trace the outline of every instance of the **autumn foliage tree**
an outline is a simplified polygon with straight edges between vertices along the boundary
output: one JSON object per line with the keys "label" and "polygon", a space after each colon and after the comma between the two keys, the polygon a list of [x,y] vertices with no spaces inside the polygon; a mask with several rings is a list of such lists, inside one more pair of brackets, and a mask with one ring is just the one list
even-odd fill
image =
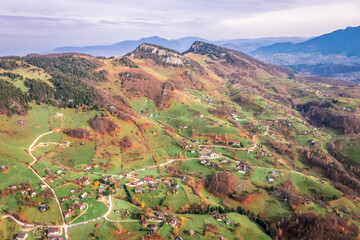
{"label": "autumn foliage tree", "polygon": [[207,189],[212,193],[216,195],[220,195],[227,196],[231,194],[235,191],[236,182],[237,180],[236,176],[230,173],[224,172],[220,172],[216,174],[207,182]]}

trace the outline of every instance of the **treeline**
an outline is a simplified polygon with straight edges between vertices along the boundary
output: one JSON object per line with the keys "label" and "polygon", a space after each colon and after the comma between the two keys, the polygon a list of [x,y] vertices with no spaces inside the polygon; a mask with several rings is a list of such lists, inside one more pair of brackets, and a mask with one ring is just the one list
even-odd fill
{"label": "treeline", "polygon": [[313,101],[296,107],[300,111],[302,115],[310,119],[311,123],[316,126],[321,127],[323,126],[333,128],[342,132],[346,135],[359,134],[360,132],[360,119],[350,114],[346,114],[338,110],[337,111],[337,106],[330,102]]}
{"label": "treeline", "polygon": [[13,80],[17,79],[21,79],[22,81],[23,77],[22,75],[9,72],[2,72],[1,74],[0,72],[0,76],[4,76],[9,78]]}
{"label": "treeline", "polygon": [[327,240],[329,239],[346,240],[358,239],[359,231],[358,227],[352,222],[350,222],[348,218],[342,218],[329,214],[326,216],[319,216],[312,213],[308,213],[304,214],[298,214],[294,216],[290,216],[279,223],[275,224],[276,223],[271,224],[270,232],[275,233],[274,239],[278,240],[295,239],[293,240],[304,239],[308,239]]}
{"label": "treeline", "polygon": [[344,193],[349,195],[356,196],[360,196],[360,190],[359,171],[357,171],[353,168],[346,168],[339,162],[335,159],[330,157],[319,149],[311,147],[305,147],[301,149],[300,153],[303,154],[303,161],[308,165],[313,166],[320,167],[325,170],[327,177],[334,182],[335,187]]}
{"label": "treeline", "polygon": [[23,93],[20,89],[14,86],[13,84],[3,80],[0,80],[0,113],[11,114],[20,114],[25,113],[28,108],[28,104],[26,104],[30,101],[30,97],[28,95]]}

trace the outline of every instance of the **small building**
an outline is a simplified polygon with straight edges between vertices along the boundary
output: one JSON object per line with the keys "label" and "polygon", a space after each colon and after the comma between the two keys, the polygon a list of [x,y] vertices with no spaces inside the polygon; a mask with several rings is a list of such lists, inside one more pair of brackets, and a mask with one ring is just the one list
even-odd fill
{"label": "small building", "polygon": [[41,205],[43,206],[39,206],[38,208],[40,212],[44,212],[47,211],[48,208],[47,205]]}
{"label": "small building", "polygon": [[182,240],[184,239],[180,236],[178,236],[174,239],[177,240]]}
{"label": "small building", "polygon": [[164,213],[155,213],[157,219],[159,220],[163,220],[165,217]]}
{"label": "small building", "polygon": [[48,185],[44,184],[42,185],[41,186],[42,191],[43,190],[47,188],[47,186]]}
{"label": "small building", "polygon": [[106,188],[106,184],[100,183],[99,187],[102,188]]}
{"label": "small building", "polygon": [[105,191],[103,188],[99,188],[101,189],[98,189],[98,193],[101,194]]}
{"label": "small building", "polygon": [[141,226],[146,227],[148,224],[148,222],[144,220],[141,220],[140,222]]}
{"label": "small building", "polygon": [[115,213],[119,213],[120,212],[119,209],[115,209],[114,211]]}
{"label": "small building", "polygon": [[153,231],[157,230],[157,225],[153,224],[151,224],[149,225],[150,229],[155,230]]}
{"label": "small building", "polygon": [[171,185],[173,187],[177,189],[179,188],[179,185],[175,183]]}
{"label": "small building", "polygon": [[59,228],[51,228],[48,230],[47,237],[56,237],[60,235],[60,233]]}
{"label": "small building", "polygon": [[104,200],[104,196],[101,194],[99,194],[96,198],[97,201],[103,201]]}
{"label": "small building", "polygon": [[192,230],[189,230],[187,234],[190,236],[193,236],[194,234],[194,230],[190,229]]}
{"label": "small building", "polygon": [[80,197],[82,199],[88,198],[87,197],[88,194],[85,192],[81,194]]}
{"label": "small building", "polygon": [[174,217],[170,219],[167,223],[167,224],[172,226],[175,227],[177,223],[176,219]]}
{"label": "small building", "polygon": [[142,189],[140,188],[136,188],[135,190],[135,194],[142,194]]}
{"label": "small building", "polygon": [[13,190],[14,190],[18,188],[18,184],[13,184],[8,187]]}
{"label": "small building", "polygon": [[92,166],[90,165],[89,165],[85,167],[84,170],[85,171],[89,171],[90,170]]}
{"label": "small building", "polygon": [[72,215],[72,211],[70,210],[64,213],[65,218],[66,217],[70,217]]}
{"label": "small building", "polygon": [[232,146],[240,146],[241,144],[242,143],[238,141],[234,141],[232,144]]}
{"label": "small building", "polygon": [[86,204],[84,203],[80,204],[79,202],[77,205],[76,203],[76,207],[81,210],[85,209],[86,208]]}
{"label": "small building", "polygon": [[61,202],[66,201],[68,201],[68,197],[66,196],[62,197],[59,198],[59,199]]}
{"label": "small building", "polygon": [[101,227],[100,226],[100,223],[98,223],[94,226],[97,228]]}
{"label": "small building", "polygon": [[89,178],[85,180],[84,183],[85,185],[89,185],[91,182],[91,178],[90,180]]}
{"label": "small building", "polygon": [[19,233],[16,238],[16,240],[23,240],[27,239],[28,235],[27,233]]}
{"label": "small building", "polygon": [[38,194],[33,190],[31,190],[28,192],[31,197],[34,197]]}
{"label": "small building", "polygon": [[171,181],[167,178],[164,178],[163,182],[165,183],[169,183]]}
{"label": "small building", "polygon": [[58,175],[62,174],[64,170],[62,169],[58,169],[60,170],[56,171],[57,176]]}

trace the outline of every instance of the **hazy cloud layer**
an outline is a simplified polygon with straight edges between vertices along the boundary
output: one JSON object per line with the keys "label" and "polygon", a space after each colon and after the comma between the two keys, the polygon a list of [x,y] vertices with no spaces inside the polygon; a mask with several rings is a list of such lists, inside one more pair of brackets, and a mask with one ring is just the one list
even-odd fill
{"label": "hazy cloud layer", "polygon": [[311,36],[318,35],[348,26],[355,26],[360,25],[360,0],[271,0],[146,0],[134,1],[104,0],[18,0],[14,1],[0,0],[1,5],[0,12],[0,55],[9,54],[22,54],[46,51],[56,47],[69,45],[78,46],[101,44],[108,44],[127,39],[137,39],[143,37],[157,35],[167,38],[177,38],[187,36],[198,36],[212,40],[242,38],[249,38],[273,36]]}

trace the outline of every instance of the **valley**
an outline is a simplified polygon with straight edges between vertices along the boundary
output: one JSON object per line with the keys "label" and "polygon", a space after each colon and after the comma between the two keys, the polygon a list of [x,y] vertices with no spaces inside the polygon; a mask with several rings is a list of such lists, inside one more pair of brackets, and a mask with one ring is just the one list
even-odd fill
{"label": "valley", "polygon": [[[330,79],[304,76],[287,68],[259,61],[246,54],[197,40],[184,54],[145,42],[124,57],[97,57],[76,53],[4,57],[0,59],[0,167],[0,239],[13,239],[19,234],[27,234],[29,239],[95,239],[297,239],[298,234],[313,239],[332,236],[338,239],[358,239],[360,223],[360,174],[358,149],[360,145],[360,89],[358,85]],[[294,228],[302,229],[295,233]]]}

